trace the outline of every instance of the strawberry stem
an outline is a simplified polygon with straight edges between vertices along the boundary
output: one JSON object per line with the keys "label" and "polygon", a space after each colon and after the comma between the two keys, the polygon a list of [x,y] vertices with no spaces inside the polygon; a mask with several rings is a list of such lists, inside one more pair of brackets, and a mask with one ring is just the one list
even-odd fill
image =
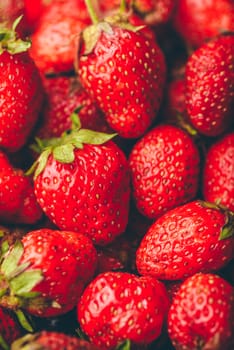
{"label": "strawberry stem", "polygon": [[93,24],[97,24],[99,21],[98,17],[94,9],[92,2],[92,0],[85,0],[86,7],[87,9]]}
{"label": "strawberry stem", "polygon": [[124,13],[126,12],[126,0],[121,0],[119,12],[123,14]]}

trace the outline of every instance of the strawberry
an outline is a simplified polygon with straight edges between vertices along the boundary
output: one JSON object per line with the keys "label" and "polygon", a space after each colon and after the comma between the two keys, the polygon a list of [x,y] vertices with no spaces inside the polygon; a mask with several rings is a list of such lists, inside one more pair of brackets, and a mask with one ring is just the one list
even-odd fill
{"label": "strawberry", "polygon": [[97,253],[90,239],[82,234],[66,231],[53,230],[44,228],[42,229],[31,231],[24,235],[21,241],[17,241],[9,250],[4,250],[2,254],[0,290],[1,289],[0,305],[17,311],[24,310],[30,314],[42,317],[47,317],[61,315],[71,310],[76,304],[85,286],[93,276],[97,265]]}
{"label": "strawberry", "polygon": [[234,211],[234,173],[233,169],[234,149],[234,131],[226,134],[213,143],[208,150],[206,156],[205,163],[203,171],[203,179],[202,184],[203,192],[203,196],[206,201],[208,201],[221,204],[225,206],[230,210]]}
{"label": "strawberry", "polygon": [[53,332],[44,330],[44,331],[39,332],[32,334],[28,334],[16,340],[12,345],[11,350],[20,350],[35,349],[58,350],[66,349],[67,350],[98,350],[98,348],[89,342],[85,340],[77,338],[76,337],[67,335],[61,332]]}
{"label": "strawberry", "polygon": [[15,339],[19,338],[22,334],[22,329],[16,320],[13,314],[8,310],[0,307],[0,349],[8,349],[8,347]]}
{"label": "strawberry", "polygon": [[34,183],[36,197],[39,204],[45,213],[54,224],[61,229],[76,231],[86,234],[97,244],[105,245],[111,242],[119,235],[125,231],[128,219],[128,212],[130,192],[129,169],[126,157],[122,150],[112,141],[109,140],[116,134],[106,134],[81,128],[77,120],[77,126],[72,130],[63,134],[61,138],[54,138],[50,140],[40,141],[38,146],[44,146],[45,150],[41,154],[36,161],[32,169],[36,168]]}
{"label": "strawberry", "polygon": [[199,151],[191,136],[178,127],[167,124],[163,124],[155,127],[143,136],[133,147],[130,153],[129,160],[134,198],[138,209],[145,216],[153,219],[158,217],[166,211],[186,202],[187,202],[195,197],[198,189],[199,167]]}
{"label": "strawberry", "polygon": [[169,306],[169,301],[165,287],[162,282],[150,277],[140,277],[130,273],[124,272],[107,272],[98,275],[86,288],[78,304],[77,310],[78,318],[82,331],[88,336],[91,342],[103,349],[112,349],[128,338],[133,344],[139,345],[148,344],[161,335],[162,328]]}
{"label": "strawberry", "polygon": [[119,14],[99,21],[95,16],[93,25],[88,27],[83,30],[79,46],[77,70],[81,83],[98,104],[101,109],[104,113],[107,121],[113,130],[115,130],[121,137],[128,138],[136,138],[142,136],[152,124],[157,114],[162,99],[166,68],[164,56],[160,48],[157,44],[155,40],[145,35],[144,28],[131,25],[128,20],[127,16]]}
{"label": "strawberry", "polygon": [[233,92],[234,70],[233,66],[234,56],[234,35],[221,36],[203,45],[193,52],[187,62],[185,74],[186,84],[186,107],[189,119],[192,125],[202,134],[208,136],[217,136],[228,130],[232,121],[233,103]]}
{"label": "strawberry", "polygon": [[32,224],[38,222],[42,217],[43,213],[36,199],[34,192],[33,182],[31,178],[25,175],[23,171],[18,168],[14,168],[11,164],[6,154],[2,151],[0,151],[0,218],[1,222],[4,222],[10,224],[14,224],[18,223],[23,224]]}
{"label": "strawberry", "polygon": [[198,47],[210,39],[214,38],[222,32],[234,31],[234,9],[233,0],[180,0],[176,2],[173,18],[173,24],[176,29],[189,46]]}
{"label": "strawberry", "polygon": [[229,349],[229,345],[230,341],[233,336],[233,323],[232,325],[234,303],[233,302],[233,287],[225,280],[217,275],[209,273],[198,273],[187,278],[181,285],[174,298],[169,311],[168,320],[168,329],[169,335],[176,350],[182,349],[187,350],[201,350],[210,349],[214,350]]}
{"label": "strawberry", "polygon": [[83,89],[76,77],[56,76],[57,77],[49,78],[45,77],[43,80],[46,93],[46,102],[43,111],[43,117],[39,127],[36,132],[36,137],[43,138],[58,137],[65,131],[71,128],[72,121],[70,117],[73,111],[79,108],[79,117],[84,128],[106,132],[111,131],[105,120],[103,115],[87,92]]}
{"label": "strawberry", "polygon": [[89,17],[83,18],[80,17],[79,5],[77,0],[65,0],[63,1],[51,1],[49,5],[47,5],[42,14],[36,30],[31,34],[32,45],[30,51],[30,53],[42,74],[54,74],[70,72],[74,70],[74,64],[77,46],[76,45],[77,38],[81,32],[90,22]]}
{"label": "strawberry", "polygon": [[5,68],[1,70],[0,83],[1,88],[0,99],[1,110],[0,111],[0,147],[10,152],[14,152],[20,149],[26,143],[33,128],[37,122],[44,95],[44,92],[41,79],[39,72],[32,59],[29,55],[28,50],[30,43],[17,38],[15,30],[20,19],[17,19],[14,23],[12,29],[5,28],[1,28],[0,49],[0,67]]}
{"label": "strawberry", "polygon": [[233,235],[234,231],[233,218],[233,213],[221,209],[213,204],[198,200],[193,201],[177,207],[167,212],[154,222],[151,226],[141,242],[136,253],[136,264],[138,271],[141,275],[148,275],[165,280],[176,280],[183,279],[197,272],[205,272],[216,271],[225,266],[233,257],[234,240]]}

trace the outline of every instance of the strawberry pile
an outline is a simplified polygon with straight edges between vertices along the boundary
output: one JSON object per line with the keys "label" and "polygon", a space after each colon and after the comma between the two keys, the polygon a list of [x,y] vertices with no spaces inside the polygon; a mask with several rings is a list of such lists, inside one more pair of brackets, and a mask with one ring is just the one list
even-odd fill
{"label": "strawberry pile", "polygon": [[69,0],[38,1],[20,0],[0,0],[0,281],[0,349],[134,350],[234,350],[234,133],[233,124],[234,102],[234,4],[232,0],[134,0],[113,1]]}

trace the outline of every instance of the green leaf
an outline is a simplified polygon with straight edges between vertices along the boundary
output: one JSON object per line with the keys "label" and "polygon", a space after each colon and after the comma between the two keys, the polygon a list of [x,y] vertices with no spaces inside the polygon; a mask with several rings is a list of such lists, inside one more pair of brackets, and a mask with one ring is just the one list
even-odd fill
{"label": "green leaf", "polygon": [[15,311],[15,313],[19,322],[23,328],[27,331],[31,333],[34,331],[32,323],[28,320],[26,316],[22,310],[19,309]]}
{"label": "green leaf", "polygon": [[46,149],[46,150],[42,152],[37,161],[37,166],[35,170],[34,178],[36,178],[44,169],[46,165],[48,158],[51,153],[51,148],[50,148]]}
{"label": "green leaf", "polygon": [[23,254],[23,246],[21,242],[20,241],[16,241],[13,248],[10,252],[4,259],[1,266],[1,269],[5,276],[8,278],[16,269]]}
{"label": "green leaf", "polygon": [[0,335],[0,349],[6,350],[10,350],[10,348],[6,342],[1,334]]}
{"label": "green leaf", "polygon": [[53,155],[56,160],[62,163],[71,163],[73,162],[75,158],[74,151],[74,145],[70,144],[63,144],[63,145],[55,147],[53,150]]}
{"label": "green leaf", "polygon": [[29,270],[24,272],[17,276],[9,282],[11,289],[14,293],[14,295],[21,296],[23,296],[28,293],[31,292],[34,287],[43,280],[43,276],[42,271],[38,269],[39,270]]}
{"label": "green leaf", "polygon": [[87,129],[80,129],[77,133],[74,138],[76,141],[86,144],[99,145],[104,143],[110,140],[116,136],[117,135],[116,133],[110,134],[105,133]]}
{"label": "green leaf", "polygon": [[122,343],[118,345],[115,349],[118,350],[130,350],[131,348],[131,343],[129,339],[126,340]]}

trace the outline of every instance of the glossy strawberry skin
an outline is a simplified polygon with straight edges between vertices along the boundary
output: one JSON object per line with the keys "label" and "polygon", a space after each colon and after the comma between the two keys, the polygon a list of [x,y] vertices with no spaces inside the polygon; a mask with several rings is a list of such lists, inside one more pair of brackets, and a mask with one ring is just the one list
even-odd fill
{"label": "glossy strawberry skin", "polygon": [[209,273],[210,274],[197,273],[184,281],[177,292],[170,307],[168,318],[168,329],[170,337],[176,349],[218,349],[229,349],[228,345],[233,334],[233,328],[232,321],[234,304],[233,303],[233,287],[225,280],[217,275]]}
{"label": "glossy strawberry skin", "polygon": [[83,330],[94,344],[104,349],[111,349],[125,340],[130,339],[135,344],[148,344],[158,337],[162,330],[162,326],[168,311],[169,301],[165,287],[162,283],[153,278],[147,277],[139,277],[133,274],[122,272],[107,272],[98,275],[86,288],[78,304],[78,320]]}
{"label": "glossy strawberry skin", "polygon": [[216,203],[217,202],[225,206],[230,210],[234,211],[234,173],[233,169],[234,149],[234,131],[226,134],[211,145],[207,152],[203,172],[203,196],[205,200]]}
{"label": "glossy strawberry skin", "polygon": [[70,129],[72,124],[71,115],[77,108],[80,108],[79,117],[83,128],[84,128],[105,132],[112,131],[106,122],[102,113],[90,96],[82,87],[76,77],[58,76],[47,78],[46,76],[43,80],[46,96],[46,101],[45,106],[42,112],[42,118],[40,126],[36,132],[37,137],[42,138],[59,137],[65,131]]}
{"label": "glossy strawberry skin", "polygon": [[133,197],[136,203],[138,210],[144,215],[152,219],[157,218],[166,211],[195,198],[198,189],[199,169],[200,158],[198,149],[193,140],[186,132],[179,128],[168,124],[163,124],[152,129],[146,134],[135,144],[130,153],[129,160],[133,190]]}
{"label": "glossy strawberry skin", "polygon": [[1,74],[0,79],[1,90],[0,97],[1,108],[0,113],[0,147],[9,152],[16,152],[25,145],[38,119],[44,97],[44,92],[40,75],[38,70],[33,61],[27,52],[12,55],[5,50],[0,56],[0,67],[4,67]]}
{"label": "glossy strawberry skin", "polygon": [[32,179],[24,174],[23,170],[14,168],[10,162],[6,154],[1,151],[0,154],[0,195],[1,199],[0,206],[0,214],[1,222],[12,224],[34,224],[39,221],[42,217],[43,213],[36,199],[34,192],[33,183]]}
{"label": "glossy strawberry skin", "polygon": [[234,70],[233,66],[234,54],[234,35],[219,36],[214,40],[204,44],[192,53],[186,65],[185,75],[186,83],[186,107],[189,119],[192,125],[202,134],[206,136],[216,136],[220,135],[229,129],[231,123],[233,108],[233,92]]}
{"label": "glossy strawberry skin", "polygon": [[46,214],[60,229],[73,230],[86,234],[93,239],[96,244],[104,245],[113,241],[115,237],[124,232],[128,219],[128,212],[130,191],[129,170],[127,160],[123,152],[115,143],[111,141],[99,146],[85,144],[83,149],[75,149],[75,158],[73,162],[69,164],[61,163],[55,160],[53,156],[49,157],[45,168],[42,173],[37,176],[35,180],[35,192],[38,202]]}
{"label": "glossy strawberry skin", "polygon": [[220,236],[227,223],[227,214],[216,208],[209,207],[202,201],[196,200],[170,210],[153,223],[141,242],[136,253],[136,263],[139,274],[148,275],[164,280],[176,280],[183,279],[197,272],[204,272],[217,271],[228,263],[233,257],[234,240],[233,235],[233,223],[230,222],[230,235],[232,231],[232,236],[220,240]]}
{"label": "glossy strawberry skin", "polygon": [[198,47],[223,32],[232,32],[234,29],[234,6],[232,0],[195,0],[178,0],[175,8],[173,22],[176,29],[184,39],[189,46]]}
{"label": "glossy strawberry skin", "polygon": [[165,78],[165,73],[166,69],[164,57],[161,50],[154,40],[146,39],[144,32],[140,30],[135,32],[115,26],[110,26],[108,32],[99,28],[101,32],[99,37],[90,53],[85,53],[87,46],[85,42],[82,43],[78,55],[78,73],[82,84],[102,109],[109,124],[119,135],[125,138],[135,138],[141,136],[149,128],[156,116],[161,102]]}
{"label": "glossy strawberry skin", "polygon": [[83,339],[77,338],[79,337],[70,336],[61,332],[55,332],[45,330],[43,331],[32,334],[29,334],[22,337],[15,341],[12,345],[12,350],[25,350],[30,347],[32,348],[36,347],[41,348],[49,350],[59,350],[63,349],[70,350],[98,350],[98,348],[89,342]]}
{"label": "glossy strawberry skin", "polygon": [[81,18],[81,14],[79,10],[78,1],[74,0],[67,1],[52,1],[44,10],[36,29],[31,35],[32,45],[30,53],[42,74],[56,74],[69,72],[74,70],[74,66],[76,55],[76,42],[77,38],[81,32],[90,22],[88,14],[86,18]]}
{"label": "glossy strawberry skin", "polygon": [[[86,285],[92,277],[96,268],[97,260],[97,256],[96,251],[89,238],[79,233],[47,229],[41,229],[28,232],[22,239],[24,250],[23,256],[21,258],[20,263],[30,262],[29,269],[34,270],[38,269],[43,271],[43,280],[36,285],[33,290],[39,292],[46,302],[46,300],[57,302],[60,307],[55,307],[51,305],[46,306],[46,304],[40,308],[32,302],[26,306],[26,311],[33,315],[44,317],[49,317],[63,314],[71,310],[76,304]],[[84,269],[88,269],[85,275]]]}

